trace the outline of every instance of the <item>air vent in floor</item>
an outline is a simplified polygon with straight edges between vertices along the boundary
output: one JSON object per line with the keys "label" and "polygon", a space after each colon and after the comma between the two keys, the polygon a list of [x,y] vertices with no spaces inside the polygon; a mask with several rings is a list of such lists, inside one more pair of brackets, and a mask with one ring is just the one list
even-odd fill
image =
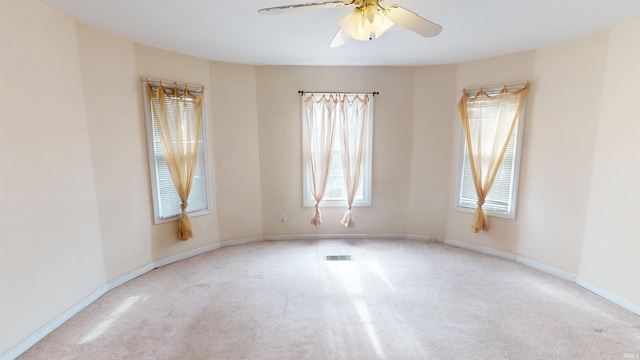
{"label": "air vent in floor", "polygon": [[351,256],[349,255],[327,255],[325,257],[327,261],[351,261]]}

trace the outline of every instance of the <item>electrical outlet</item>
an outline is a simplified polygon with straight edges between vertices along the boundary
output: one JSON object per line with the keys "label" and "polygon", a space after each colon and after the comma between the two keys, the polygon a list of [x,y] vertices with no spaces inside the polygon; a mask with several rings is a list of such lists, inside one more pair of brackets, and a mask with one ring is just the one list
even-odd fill
{"label": "electrical outlet", "polygon": [[386,216],[386,220],[389,221],[393,220],[392,219],[392,214],[391,212],[387,212]]}
{"label": "electrical outlet", "polygon": [[285,223],[287,218],[286,214],[287,213],[281,213],[280,216],[280,221],[284,223],[284,221]]}

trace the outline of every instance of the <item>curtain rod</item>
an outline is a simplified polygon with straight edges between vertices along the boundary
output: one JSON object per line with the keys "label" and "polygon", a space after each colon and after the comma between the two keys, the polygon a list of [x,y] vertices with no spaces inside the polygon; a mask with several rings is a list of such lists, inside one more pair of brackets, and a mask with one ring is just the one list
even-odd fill
{"label": "curtain rod", "polygon": [[327,93],[348,94],[369,94],[375,96],[375,95],[379,95],[379,92],[375,91],[371,92],[367,92],[341,91],[335,91],[329,92],[331,91],[311,91],[299,90],[298,93],[302,96],[306,93]]}
{"label": "curtain rod", "polygon": [[208,89],[209,88],[199,84],[184,82],[173,81],[167,80],[156,79],[146,78],[142,78],[143,82],[148,83],[152,85],[158,86],[162,83],[167,84],[174,84],[179,86],[182,85],[187,88],[191,91],[199,91],[203,89],[208,90]]}
{"label": "curtain rod", "polygon": [[500,85],[482,86],[477,88],[467,89],[462,88],[462,92],[466,91],[466,92],[470,94],[479,92],[481,88],[482,89],[486,91],[489,91],[500,90],[505,87],[510,91],[523,88],[525,86],[530,86],[531,82],[530,81],[526,81],[526,82],[514,84],[505,85],[505,84]]}

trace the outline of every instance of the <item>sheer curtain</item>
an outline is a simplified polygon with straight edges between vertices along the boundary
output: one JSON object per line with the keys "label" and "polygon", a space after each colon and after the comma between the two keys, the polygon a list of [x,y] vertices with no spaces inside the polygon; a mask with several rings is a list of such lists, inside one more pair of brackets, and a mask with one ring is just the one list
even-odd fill
{"label": "sheer curtain", "polygon": [[181,201],[181,211],[178,228],[178,238],[183,241],[193,237],[192,224],[187,212],[188,204],[188,199],[196,170],[201,129],[202,113],[202,105],[204,89],[197,95],[193,95],[186,87],[181,90],[176,84],[169,94],[161,83],[155,89],[148,83],[149,94],[152,106],[152,112],[156,122],[166,160],[172,179]]}
{"label": "sheer curtain", "polygon": [[339,100],[337,96],[324,94],[319,99],[313,94],[303,98],[304,106],[306,113],[306,135],[307,135],[305,152],[307,165],[309,168],[309,178],[312,195],[315,201],[315,213],[310,223],[316,227],[322,226],[322,220],[319,205],[323,198],[325,192],[331,161],[336,121],[338,114],[338,104]]}
{"label": "sheer curtain", "polygon": [[486,197],[490,191],[513,132],[527,93],[528,83],[523,88],[513,91],[509,91],[506,86],[495,96],[490,96],[482,89],[472,98],[465,89],[458,105],[462,120],[469,157],[471,170],[478,201],[476,210],[472,220],[472,229],[474,233],[489,229],[488,219],[483,207]]}
{"label": "sheer curtain", "polygon": [[340,98],[340,112],[339,121],[341,137],[340,141],[341,149],[341,157],[344,177],[347,193],[347,208],[341,222],[345,227],[355,227],[355,219],[351,210],[358,187],[361,175],[368,131],[367,126],[369,95],[361,95],[350,96],[345,95]]}

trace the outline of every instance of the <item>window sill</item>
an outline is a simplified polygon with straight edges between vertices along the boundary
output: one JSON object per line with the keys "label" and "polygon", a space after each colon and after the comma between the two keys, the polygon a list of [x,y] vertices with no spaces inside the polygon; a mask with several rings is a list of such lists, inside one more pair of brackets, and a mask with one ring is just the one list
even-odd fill
{"label": "window sill", "polygon": [[[320,204],[320,208],[340,207],[345,208],[348,206],[346,200],[323,200]],[[353,207],[371,207],[371,202],[354,202]],[[310,208],[315,206],[315,202],[305,202],[302,206],[306,208]]]}
{"label": "window sill", "polygon": [[[165,218],[158,218],[154,219],[154,224],[160,224],[179,220],[179,215],[176,215],[171,217]],[[211,211],[208,209],[203,209],[205,210],[201,210],[192,212],[188,212],[189,218],[193,218],[205,215],[211,214]]]}
{"label": "window sill", "polygon": [[[505,218],[503,219],[515,220],[515,214],[514,212],[510,213],[499,213],[488,210],[485,210],[485,212],[488,216],[492,217]],[[457,206],[455,210],[459,212],[470,213],[472,214],[475,213],[475,208],[470,208]]]}

